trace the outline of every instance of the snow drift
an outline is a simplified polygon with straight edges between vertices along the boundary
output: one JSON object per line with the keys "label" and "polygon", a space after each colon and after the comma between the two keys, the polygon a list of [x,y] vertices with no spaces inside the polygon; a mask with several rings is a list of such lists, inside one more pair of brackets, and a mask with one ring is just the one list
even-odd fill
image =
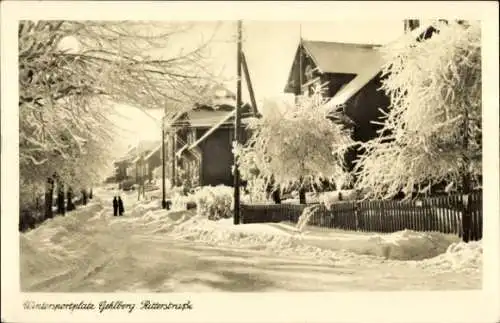
{"label": "snow drift", "polygon": [[418,232],[407,230],[384,234],[323,229],[307,225],[300,231],[293,225],[281,223],[265,223],[247,224],[235,226],[232,219],[225,219],[214,221],[184,210],[165,211],[160,208],[158,201],[142,201],[135,204],[131,211],[129,217],[119,218],[110,223],[127,223],[147,227],[149,233],[171,238],[201,242],[212,245],[257,250],[265,250],[283,255],[292,255],[330,261],[344,257],[348,259],[368,257],[380,261],[412,261],[420,267],[435,270],[480,270],[482,266],[482,242],[462,243],[459,237],[435,232]]}
{"label": "snow drift", "polygon": [[[178,210],[163,210],[159,201],[136,201],[135,195],[122,195],[126,206],[125,217],[113,217],[110,205],[102,206],[96,201],[65,216],[52,219],[35,229],[20,235],[22,274],[27,277],[36,277],[36,283],[54,276],[78,274],[82,271],[92,271],[94,267],[104,266],[111,261],[110,266],[114,263],[128,262],[129,257],[124,236],[137,235],[149,240],[177,240],[198,242],[220,249],[244,250],[248,252],[254,252],[257,257],[264,255],[283,256],[287,259],[304,259],[307,263],[322,264],[329,266],[353,266],[361,268],[376,268],[380,265],[419,269],[433,274],[437,272],[468,272],[477,277],[482,267],[482,242],[462,243],[458,237],[439,233],[425,233],[406,230],[389,234],[380,234],[324,229],[306,225],[301,232],[294,225],[283,223],[264,223],[233,225],[231,218],[213,221],[198,215],[194,211]],[[31,286],[35,282],[27,281],[25,286]],[[115,250],[118,254],[110,254],[108,250]],[[105,246],[101,241],[108,241]]]}
{"label": "snow drift", "polygon": [[437,269],[441,271],[457,271],[476,272],[480,272],[482,268],[482,255],[483,251],[482,246],[482,241],[475,241],[467,243],[461,242],[451,244],[447,249],[445,253],[441,254],[436,257],[417,263],[418,266],[424,268],[430,268]]}
{"label": "snow drift", "polygon": [[455,236],[438,233],[428,233],[406,230],[388,234],[371,234],[352,232],[342,232],[338,230],[326,230],[313,232],[300,233],[292,226],[280,224],[249,224],[234,226],[231,219],[214,222],[200,217],[194,217],[174,227],[171,234],[178,239],[184,239],[203,242],[215,245],[226,245],[244,248],[263,249],[283,253],[306,255],[314,257],[321,256],[329,258],[336,258],[339,254],[362,255],[392,260],[420,260],[433,258],[446,252],[450,246],[459,243],[460,239]]}

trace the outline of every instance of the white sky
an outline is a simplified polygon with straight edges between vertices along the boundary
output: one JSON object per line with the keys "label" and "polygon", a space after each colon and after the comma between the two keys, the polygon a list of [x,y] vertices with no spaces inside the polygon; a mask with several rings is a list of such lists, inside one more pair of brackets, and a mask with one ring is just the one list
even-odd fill
{"label": "white sky", "polygon": [[[303,39],[357,43],[366,43],[385,44],[396,39],[403,34],[403,20],[386,20],[379,21],[292,22],[250,21],[243,21],[243,50],[247,58],[251,78],[258,103],[267,98],[276,98],[285,96],[283,91],[299,40],[301,32]],[[236,22],[230,21],[220,22],[214,41],[210,46],[211,68],[214,72],[223,70],[223,76],[226,80],[236,76]],[[120,106],[119,109],[127,118],[113,118],[120,126],[129,129],[133,134],[130,139],[122,138],[132,144],[138,140],[160,139],[160,133],[159,123],[155,122],[139,110]],[[196,26],[190,31],[172,40],[173,46],[161,54],[169,57],[180,48],[186,50],[198,45],[202,39],[207,39],[214,33],[216,22],[197,22]],[[244,100],[248,100],[248,93],[243,82],[243,91]],[[230,82],[226,84],[235,92],[236,82]],[[161,111],[150,112],[160,119]]]}

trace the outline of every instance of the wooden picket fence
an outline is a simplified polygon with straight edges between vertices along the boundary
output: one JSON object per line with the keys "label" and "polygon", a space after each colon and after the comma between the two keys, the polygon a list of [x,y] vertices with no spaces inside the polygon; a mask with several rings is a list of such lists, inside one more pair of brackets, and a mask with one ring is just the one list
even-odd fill
{"label": "wooden picket fence", "polygon": [[[480,240],[482,236],[482,191],[476,191],[465,197],[458,194],[407,201],[380,200],[374,201],[349,201],[334,203],[329,210],[324,205],[317,205],[317,209],[309,220],[309,224],[325,228],[333,228],[356,231],[389,233],[406,229],[427,232],[435,231],[450,234],[456,234],[462,237],[467,241],[472,240]],[[240,208],[241,212],[241,223],[281,222],[286,221],[296,224],[305,207],[312,205],[274,204],[249,205],[244,203]],[[470,215],[462,218],[463,213]],[[469,229],[464,231],[464,226]]]}

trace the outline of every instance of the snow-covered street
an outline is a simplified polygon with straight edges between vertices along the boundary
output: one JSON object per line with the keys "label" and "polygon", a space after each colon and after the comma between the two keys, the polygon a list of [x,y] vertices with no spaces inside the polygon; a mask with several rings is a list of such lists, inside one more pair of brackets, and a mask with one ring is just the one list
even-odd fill
{"label": "snow-covered street", "polygon": [[294,226],[286,224],[255,224],[232,226],[231,219],[214,222],[201,218],[189,211],[166,211],[159,209],[160,200],[137,202],[136,194],[121,195],[125,203],[125,216],[112,217],[111,201],[113,192],[100,189],[91,203],[65,216],[46,221],[34,230],[21,234],[21,283],[23,291],[58,292],[186,292],[209,291],[322,291],[383,290],[433,290],[480,289],[482,281],[482,242],[464,244],[456,237],[439,234],[428,234],[405,231],[385,235],[329,230],[308,227],[304,233],[298,234]]}

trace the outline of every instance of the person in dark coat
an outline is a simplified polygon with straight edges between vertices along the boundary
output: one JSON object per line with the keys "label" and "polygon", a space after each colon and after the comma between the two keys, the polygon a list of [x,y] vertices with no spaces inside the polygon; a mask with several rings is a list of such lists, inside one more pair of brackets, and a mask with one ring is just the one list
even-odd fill
{"label": "person in dark coat", "polygon": [[120,196],[118,197],[118,201],[119,215],[122,216],[123,216],[124,210],[124,205],[122,200]]}
{"label": "person in dark coat", "polygon": [[113,216],[117,216],[118,210],[118,205],[119,207],[118,202],[116,195],[113,199]]}

